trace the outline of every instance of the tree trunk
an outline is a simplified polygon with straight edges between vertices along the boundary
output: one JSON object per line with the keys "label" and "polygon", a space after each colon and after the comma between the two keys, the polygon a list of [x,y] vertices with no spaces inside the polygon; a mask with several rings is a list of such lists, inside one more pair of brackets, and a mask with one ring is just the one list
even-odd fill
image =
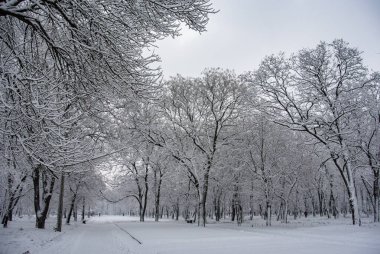
{"label": "tree trunk", "polygon": [[349,202],[352,218],[353,225],[361,225],[360,217],[359,216],[359,212],[356,195],[356,191],[355,186],[354,187],[352,182],[348,187],[349,191],[348,192],[349,198]]}
{"label": "tree trunk", "polygon": [[208,182],[209,176],[208,172],[207,172],[204,177],[203,190],[202,188],[201,201],[200,199],[201,203],[200,205],[201,211],[201,216],[199,219],[201,226],[205,227],[206,223],[207,216],[206,215],[206,205],[208,189]]}
{"label": "tree trunk", "polygon": [[251,222],[253,219],[253,214],[254,216],[253,209],[253,196],[251,193],[250,197],[250,201],[249,203],[250,209],[249,211],[250,217]]}
{"label": "tree trunk", "polygon": [[[356,189],[354,183],[354,179],[350,158],[347,150],[344,151],[344,152],[346,164],[346,172],[347,186],[349,198],[349,202],[352,215],[352,219],[353,225],[361,225],[360,215],[357,200],[357,196]],[[344,148],[348,149],[345,147],[344,147]]]}
{"label": "tree trunk", "polygon": [[177,197],[176,209],[175,220],[178,221],[179,217],[180,210],[179,205],[179,197]]}
{"label": "tree trunk", "polygon": [[323,197],[324,195],[322,191],[320,190],[318,190],[318,194],[319,208],[319,213],[321,217],[322,217],[324,213],[323,210]]}
{"label": "tree trunk", "polygon": [[215,197],[215,208],[214,206],[215,212],[215,218],[217,222],[219,222],[221,217],[221,199],[220,201],[221,197],[221,194],[217,193],[217,197]]}
{"label": "tree trunk", "polygon": [[76,203],[74,203],[73,216],[75,222],[77,222],[78,213],[77,209],[78,211],[78,207]]}
{"label": "tree trunk", "polygon": [[240,226],[242,224],[243,220],[243,212],[242,207],[239,201],[238,202],[235,207],[236,211],[236,213],[235,211],[236,215],[237,225]]}
{"label": "tree trunk", "polygon": [[144,222],[142,221],[144,221],[147,205],[148,189],[148,183],[146,179],[145,190],[144,199],[143,204],[142,211],[140,219],[140,221]]}
{"label": "tree trunk", "polygon": [[160,198],[161,190],[162,178],[162,174],[160,173],[158,181],[157,178],[157,172],[155,169],[154,173],[155,191],[155,221],[157,222],[159,221],[160,207]]}
{"label": "tree trunk", "polygon": [[139,200],[139,218],[140,222],[144,222],[143,207],[143,196],[141,196]]}
{"label": "tree trunk", "polygon": [[58,205],[57,220],[57,224],[55,229],[56,230],[54,231],[61,232],[62,228],[62,224],[63,210],[63,205],[64,187],[64,173],[62,169],[61,171],[61,175],[60,188],[59,201]]}
{"label": "tree trunk", "polygon": [[373,191],[373,206],[374,222],[378,222],[380,221],[379,212],[379,171],[375,171],[374,174]]}
{"label": "tree trunk", "polygon": [[233,198],[231,206],[231,220],[232,222],[235,221],[236,211],[234,208],[235,204],[234,206],[235,202],[235,201]]}
{"label": "tree trunk", "polygon": [[270,202],[267,202],[266,205],[267,211],[266,222],[266,226],[271,226],[271,211],[272,213],[271,209],[271,205]]}
{"label": "tree trunk", "polygon": [[72,198],[70,206],[69,213],[66,220],[66,224],[70,224],[70,220],[73,212],[74,211],[74,207],[76,198],[76,195],[78,194],[74,193]]}
{"label": "tree trunk", "polygon": [[23,184],[28,176],[26,174],[22,177],[20,183],[12,190],[13,179],[12,181],[11,176],[9,173],[8,178],[8,188],[6,192],[6,197],[8,194],[9,198],[8,201],[8,205],[6,205],[6,201],[4,205],[6,207],[6,211],[3,211],[3,215],[2,222],[4,228],[6,228],[8,223],[8,221],[12,221],[13,217],[13,210],[16,205],[17,205],[22,193],[23,189]]}
{"label": "tree trunk", "polygon": [[13,213],[14,205],[13,207],[13,202],[12,200],[12,205],[9,207],[8,212],[8,220],[11,221],[13,220]]}
{"label": "tree trunk", "polygon": [[85,197],[83,197],[83,202],[82,206],[81,219],[82,223],[85,219]]}
{"label": "tree trunk", "polygon": [[197,214],[197,216],[196,216],[198,219],[198,226],[202,225],[200,224],[201,222],[201,204],[202,206],[201,196],[199,196],[198,199],[199,203],[198,201],[198,206],[196,210]]}
{"label": "tree trunk", "polygon": [[7,228],[8,222],[8,215],[9,214],[5,213],[2,219],[2,223],[4,228]]}
{"label": "tree trunk", "polygon": [[[55,180],[54,176],[51,175],[49,187],[48,184],[48,177],[47,172],[45,172],[42,165],[38,165],[38,166],[34,168],[32,178],[33,178],[34,198],[34,205],[36,217],[36,227],[41,229],[45,228],[45,222],[47,215],[54,186]],[[40,177],[42,180],[42,199],[43,209],[41,209],[40,200]]]}
{"label": "tree trunk", "polygon": [[314,218],[316,215],[316,207],[315,198],[310,190],[310,194],[312,206],[312,212]]}
{"label": "tree trunk", "polygon": [[360,215],[358,205],[357,198],[357,194],[354,182],[353,169],[352,170],[351,159],[347,147],[343,141],[341,141],[341,145],[343,150],[343,157],[340,159],[343,159],[343,164],[339,159],[332,151],[331,156],[335,165],[338,169],[342,177],[347,190],[349,200],[349,204],[352,217],[352,221],[353,225],[361,225]]}
{"label": "tree trunk", "polygon": [[288,202],[285,202],[284,205],[284,220],[286,225],[288,222],[288,218],[287,220],[288,216]]}

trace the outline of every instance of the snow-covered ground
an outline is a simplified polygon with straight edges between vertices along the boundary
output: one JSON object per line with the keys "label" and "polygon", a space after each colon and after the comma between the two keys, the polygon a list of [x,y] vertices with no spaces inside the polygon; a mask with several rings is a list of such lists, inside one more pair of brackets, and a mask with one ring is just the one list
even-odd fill
{"label": "snow-covered ground", "polygon": [[143,223],[138,222],[138,218],[124,216],[102,216],[92,218],[85,224],[75,223],[64,227],[62,233],[53,232],[54,218],[49,219],[45,230],[35,229],[33,218],[17,219],[9,224],[9,228],[0,230],[0,253],[22,253],[61,254],[80,253],[87,254],[110,253],[142,253],[178,253],[182,254],[193,253],[226,253],[230,254],[249,253],[274,253],[278,254],[311,253],[325,254],[332,253],[380,254],[380,224],[366,223],[361,227],[351,226],[349,218],[331,219],[312,217],[300,219],[293,221],[286,225],[276,222],[269,228],[262,226],[263,222],[255,217],[254,223],[248,221],[239,227],[235,224],[229,222],[208,224],[206,228],[200,228],[193,224],[187,224],[183,222],[164,221],[157,223],[149,219]]}

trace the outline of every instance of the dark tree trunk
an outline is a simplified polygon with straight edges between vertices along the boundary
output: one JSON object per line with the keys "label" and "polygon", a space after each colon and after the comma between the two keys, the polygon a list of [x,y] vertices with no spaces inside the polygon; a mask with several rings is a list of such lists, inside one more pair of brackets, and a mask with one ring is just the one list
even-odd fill
{"label": "dark tree trunk", "polygon": [[266,226],[271,226],[271,216],[272,212],[271,209],[271,205],[269,201],[267,202],[266,203]]}
{"label": "dark tree trunk", "polygon": [[13,210],[16,206],[22,194],[23,188],[23,184],[28,176],[26,174],[22,177],[20,182],[12,191],[12,187],[13,181],[10,174],[8,176],[8,187],[7,192],[9,196],[9,200],[8,202],[7,209],[4,213],[2,220],[3,227],[6,228],[8,224],[8,221],[12,221],[13,219]]}
{"label": "dark tree trunk", "polygon": [[208,191],[209,173],[207,172],[204,176],[204,181],[203,188],[201,196],[201,202],[200,206],[201,210],[201,218],[199,218],[201,222],[200,222],[203,227],[205,227],[206,223],[207,216],[206,209],[206,204]]}
{"label": "dark tree trunk", "polygon": [[149,187],[148,182],[148,168],[146,168],[146,173],[144,178],[145,184],[145,189],[144,193],[143,202],[142,211],[140,215],[140,221],[144,222],[147,205],[147,200]]}
{"label": "dark tree trunk", "polygon": [[[13,220],[13,208],[10,207],[9,211],[8,209],[8,220],[11,221]],[[13,204],[13,201],[12,202]]]}
{"label": "dark tree trunk", "polygon": [[[36,217],[36,227],[41,229],[45,228],[45,222],[49,208],[50,203],[53,190],[55,181],[55,177],[50,175],[50,183],[48,183],[49,179],[48,174],[42,165],[38,165],[38,166],[34,168],[32,178],[33,178],[34,198],[34,205]],[[42,200],[43,208],[41,208],[40,201],[40,178],[42,181]]]}
{"label": "dark tree trunk", "polygon": [[83,197],[83,200],[82,209],[81,217],[82,223],[85,219],[85,197]]}
{"label": "dark tree trunk", "polygon": [[[378,222],[380,221],[379,210],[379,171],[374,171],[374,175],[373,190],[373,197],[374,203],[373,201],[373,206],[374,222]],[[380,155],[380,152],[379,153]]]}
{"label": "dark tree trunk", "polygon": [[221,215],[221,196],[219,192],[219,190],[216,194],[216,196],[214,200],[214,204],[215,216],[216,221],[220,221]]}
{"label": "dark tree trunk", "polygon": [[156,223],[158,220],[159,222],[160,208],[160,196],[161,192],[162,176],[161,169],[159,172],[159,179],[157,179],[157,170],[155,170],[154,173],[155,191],[155,213],[154,215]]}
{"label": "dark tree trunk", "polygon": [[2,219],[2,223],[4,228],[7,228],[8,222],[8,214],[5,214]]}
{"label": "dark tree trunk", "polygon": [[316,215],[316,211],[317,213],[316,209],[316,205],[315,198],[310,190],[310,194],[312,206],[312,213],[314,218]]}
{"label": "dark tree trunk", "polygon": [[319,212],[320,216],[323,216],[324,213],[323,208],[323,199],[324,195],[322,191],[320,190],[318,190],[318,194],[319,208]]}
{"label": "dark tree trunk", "polygon": [[253,209],[254,211],[253,204],[253,195],[250,195],[250,200],[249,205],[250,207],[249,212],[251,222],[253,219],[254,213]]}
{"label": "dark tree trunk", "polygon": [[77,194],[75,193],[74,193],[72,198],[71,201],[69,212],[66,220],[66,224],[70,224],[70,221],[72,214],[74,211],[75,202]]}
{"label": "dark tree trunk", "polygon": [[63,205],[64,187],[64,178],[65,178],[63,170],[62,169],[60,180],[61,178],[60,184],[60,188],[59,201],[58,205],[57,220],[57,224],[55,229],[57,232],[61,232],[62,228],[62,224],[63,210]]}
{"label": "dark tree trunk", "polygon": [[78,207],[76,203],[74,203],[74,207],[73,216],[75,223],[77,221],[78,215],[78,210],[77,212],[78,208]]}
{"label": "dark tree trunk", "polygon": [[233,198],[231,206],[231,220],[232,222],[235,221],[235,217],[236,213],[235,215],[236,210],[234,208],[235,204],[235,200]]}
{"label": "dark tree trunk", "polygon": [[176,210],[175,216],[175,220],[178,221],[179,217],[180,210],[179,205],[179,199],[177,196]]}

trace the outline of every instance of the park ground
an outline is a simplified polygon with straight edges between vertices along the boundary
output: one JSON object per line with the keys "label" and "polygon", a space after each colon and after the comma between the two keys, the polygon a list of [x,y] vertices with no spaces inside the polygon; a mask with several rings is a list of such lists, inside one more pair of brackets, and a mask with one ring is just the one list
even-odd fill
{"label": "park ground", "polygon": [[352,226],[349,218],[332,219],[312,217],[290,220],[289,224],[283,224],[275,221],[273,227],[265,227],[264,223],[260,218],[256,218],[252,221],[247,220],[240,226],[228,221],[216,223],[210,222],[205,228],[179,221],[164,220],[160,222],[155,222],[150,219],[142,223],[138,222],[138,218],[123,216],[105,216],[89,218],[86,224],[76,223],[64,226],[62,233],[54,232],[54,217],[49,218],[44,230],[34,228],[34,218],[30,216],[25,216],[10,223],[7,229],[0,228],[0,254],[16,254],[20,253],[41,254],[98,254],[102,253],[119,254],[134,253],[138,254],[169,253],[173,254],[204,253],[210,254],[217,253],[239,254],[244,253],[286,254],[303,253],[310,254],[314,253],[323,254],[335,253],[354,254],[380,254],[380,224],[369,223],[370,219],[364,218],[362,227]]}

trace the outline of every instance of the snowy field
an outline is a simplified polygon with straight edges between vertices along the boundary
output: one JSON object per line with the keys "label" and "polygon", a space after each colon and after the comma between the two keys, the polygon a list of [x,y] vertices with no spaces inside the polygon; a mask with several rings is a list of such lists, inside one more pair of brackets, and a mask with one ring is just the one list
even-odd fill
{"label": "snowy field", "polygon": [[157,223],[149,219],[143,223],[138,222],[136,217],[108,216],[92,217],[86,224],[79,224],[65,225],[61,233],[54,232],[52,229],[54,225],[54,218],[50,218],[47,224],[46,230],[39,230],[34,228],[34,217],[19,219],[10,223],[8,229],[0,228],[0,254],[24,253],[28,251],[32,254],[70,254],[131,253],[178,253],[182,254],[193,253],[226,253],[230,254],[247,253],[277,254],[312,253],[324,254],[335,253],[380,254],[380,224],[365,223],[361,228],[350,225],[350,218],[341,218],[336,220],[323,218],[305,218],[292,221],[287,225],[276,222],[269,228],[265,227],[261,219],[255,218],[253,224],[248,220],[241,227],[229,222],[208,224],[206,228],[200,228],[195,225],[182,222],[164,221]]}

